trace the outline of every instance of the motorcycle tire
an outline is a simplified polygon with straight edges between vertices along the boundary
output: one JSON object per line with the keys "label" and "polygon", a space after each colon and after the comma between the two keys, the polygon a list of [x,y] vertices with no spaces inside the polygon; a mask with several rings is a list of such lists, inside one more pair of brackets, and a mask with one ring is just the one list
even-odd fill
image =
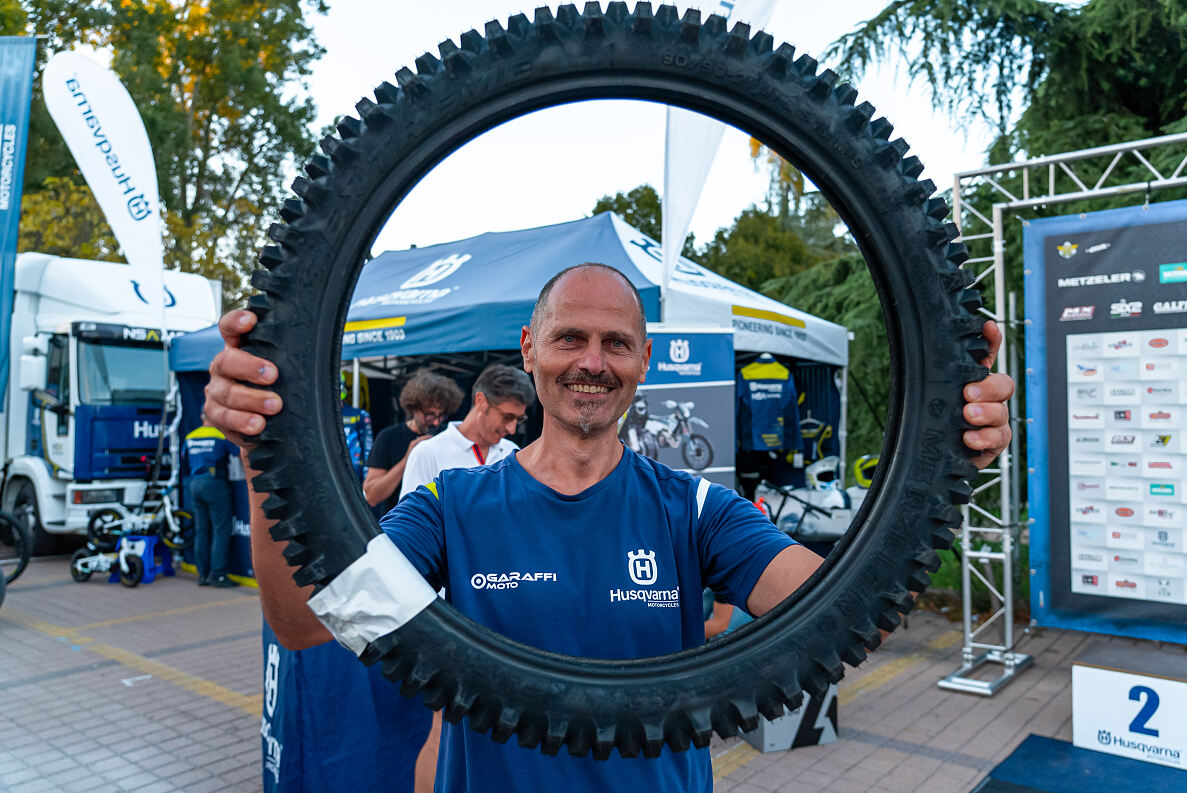
{"label": "motorcycle tire", "polygon": [[709,467],[713,460],[713,450],[709,440],[702,435],[694,433],[688,436],[681,445],[681,454],[686,465],[692,470],[699,471]]}
{"label": "motorcycle tire", "polygon": [[26,522],[18,519],[4,512],[0,512],[0,577],[5,578],[5,583],[12,584],[26,568],[30,560],[33,542],[31,532]]}
{"label": "motorcycle tire", "polygon": [[[129,588],[135,588],[143,579],[145,568],[144,562],[140,556],[135,554],[127,554],[124,558],[124,565],[118,565],[119,580],[122,585]],[[125,564],[127,568],[126,572],[123,568]]]}
{"label": "motorcycle tire", "polygon": [[[469,140],[510,119],[557,104],[603,98],[662,101],[716,117],[753,135],[805,173],[846,221],[867,260],[885,314],[891,376],[887,439],[874,487],[846,537],[806,585],[762,618],[709,646],[660,657],[621,661],[560,656],[510,641],[469,620],[431,592],[395,630],[355,642],[361,658],[454,722],[468,715],[472,728],[552,754],[644,756],[708,745],[712,731],[729,737],[800,705],[803,691],[820,695],[880,642],[879,629],[893,630],[940,564],[935,549],[949,546],[975,469],[962,442],[962,386],[986,375],[978,296],[961,264],[967,257],[932,182],[919,180],[922,164],[853,88],[765,33],[667,6],[615,3],[537,9],[532,20],[522,14],[440,45],[440,56],[426,54],[357,104],[358,117],[344,117],[308,164],[270,232],[252,283],[262,292],[249,302],[260,318],[245,348],[277,364],[284,410],[268,422],[250,455],[256,490],[270,494],[262,506],[299,584],[319,593],[362,555],[379,532],[348,462],[338,402],[341,335],[353,286],[378,231],[396,206],[430,169]],[[389,570],[387,577],[422,594],[418,575]]]}
{"label": "motorcycle tire", "polygon": [[79,564],[81,560],[86,559],[94,555],[93,553],[85,548],[79,548],[72,556],[70,564],[70,572],[72,579],[76,582],[86,582],[92,577],[92,571],[82,569]]}

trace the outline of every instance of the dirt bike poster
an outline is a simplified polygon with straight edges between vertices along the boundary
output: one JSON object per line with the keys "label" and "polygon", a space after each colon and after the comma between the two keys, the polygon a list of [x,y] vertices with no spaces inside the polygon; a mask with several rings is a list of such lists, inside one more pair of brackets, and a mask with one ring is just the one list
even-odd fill
{"label": "dirt bike poster", "polygon": [[1187,643],[1187,396],[1187,201],[1177,201],[1032,221],[1025,228],[1027,448],[1032,616],[1042,625],[1165,641]]}
{"label": "dirt bike poster", "polygon": [[731,488],[734,484],[735,417],[733,331],[728,329],[648,324],[648,334],[652,341],[652,356],[645,383],[639,386],[635,399],[619,422],[619,438],[630,448],[671,468],[688,471]]}

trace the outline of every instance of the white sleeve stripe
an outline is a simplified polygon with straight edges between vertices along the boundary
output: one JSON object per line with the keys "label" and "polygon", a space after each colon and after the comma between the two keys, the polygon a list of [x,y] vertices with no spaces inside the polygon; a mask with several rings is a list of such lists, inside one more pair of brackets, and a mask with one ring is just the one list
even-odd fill
{"label": "white sleeve stripe", "polygon": [[696,496],[697,504],[697,517],[700,518],[702,513],[707,496],[710,484],[710,482],[701,476],[698,483]]}
{"label": "white sleeve stripe", "polygon": [[365,553],[353,562],[307,603],[310,608],[330,631],[338,642],[359,656],[368,643],[401,627],[436,599],[436,594],[416,569],[385,534],[380,534],[369,542]]}

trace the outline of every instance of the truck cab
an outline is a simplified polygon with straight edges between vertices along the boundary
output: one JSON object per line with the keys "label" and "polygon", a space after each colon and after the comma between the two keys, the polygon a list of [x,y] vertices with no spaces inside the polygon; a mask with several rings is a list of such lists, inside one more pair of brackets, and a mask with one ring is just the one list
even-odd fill
{"label": "truck cab", "polygon": [[85,533],[91,514],[108,506],[124,512],[141,501],[161,448],[160,477],[167,477],[172,461],[159,435],[176,413],[177,406],[167,399],[171,384],[164,344],[174,336],[214,324],[221,304],[220,285],[197,275],[165,271],[165,327],[162,334],[159,305],[152,311],[128,265],[25,253],[16,262],[14,308],[10,319],[9,384],[0,408],[0,431],[4,462],[0,507],[32,522],[36,554],[62,550],[61,536]]}

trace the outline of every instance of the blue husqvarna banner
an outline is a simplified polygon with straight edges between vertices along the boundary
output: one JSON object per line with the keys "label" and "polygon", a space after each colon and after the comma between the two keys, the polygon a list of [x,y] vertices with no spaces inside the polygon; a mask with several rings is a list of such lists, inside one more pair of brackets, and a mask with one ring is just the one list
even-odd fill
{"label": "blue husqvarna banner", "polygon": [[682,327],[664,324],[648,324],[648,335],[654,344],[645,383],[639,386],[634,401],[620,422],[619,437],[630,448],[672,468],[689,471],[730,488],[734,487],[735,414],[734,409],[734,333],[729,329]]}
{"label": "blue husqvarna banner", "polygon": [[17,250],[24,163],[32,88],[36,39],[32,37],[0,37],[0,319],[0,390],[4,394],[8,380],[10,345],[8,320],[12,312],[15,258]]}

